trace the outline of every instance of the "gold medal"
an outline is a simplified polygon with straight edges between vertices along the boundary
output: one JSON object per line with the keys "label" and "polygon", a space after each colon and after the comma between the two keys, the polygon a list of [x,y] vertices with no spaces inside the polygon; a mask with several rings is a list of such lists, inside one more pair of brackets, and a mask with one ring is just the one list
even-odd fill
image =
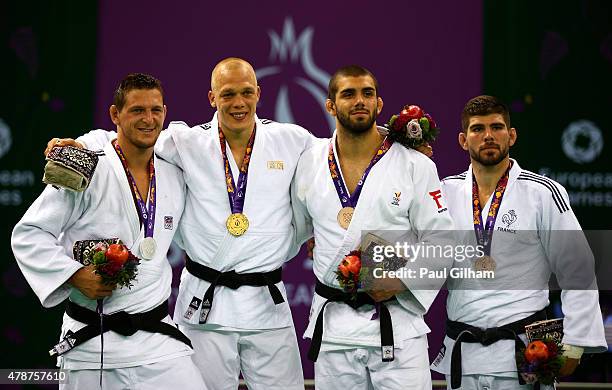
{"label": "gold medal", "polygon": [[247,217],[242,213],[233,213],[227,218],[226,225],[228,232],[234,236],[240,236],[244,234],[247,230],[249,226],[249,222]]}
{"label": "gold medal", "polygon": [[496,264],[492,257],[486,255],[482,257],[475,261],[474,265],[474,269],[477,271],[494,271],[496,268]]}
{"label": "gold medal", "polygon": [[350,224],[354,212],[354,208],[352,207],[343,207],[339,212],[338,211],[337,220],[339,224],[343,229],[347,230]]}

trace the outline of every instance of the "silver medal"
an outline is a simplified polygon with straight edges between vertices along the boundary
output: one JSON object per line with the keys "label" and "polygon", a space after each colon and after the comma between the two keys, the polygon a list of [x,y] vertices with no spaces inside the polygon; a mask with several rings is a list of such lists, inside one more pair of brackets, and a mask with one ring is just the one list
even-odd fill
{"label": "silver medal", "polygon": [[153,258],[155,254],[156,250],[156,242],[154,238],[152,237],[146,237],[141,241],[140,245],[140,249],[141,255],[144,259],[149,260]]}

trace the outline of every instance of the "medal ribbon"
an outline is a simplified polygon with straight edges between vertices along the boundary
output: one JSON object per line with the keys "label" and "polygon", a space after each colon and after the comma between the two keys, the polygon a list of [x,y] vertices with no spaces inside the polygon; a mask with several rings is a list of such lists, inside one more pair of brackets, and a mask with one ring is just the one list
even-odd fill
{"label": "medal ribbon", "polygon": [[140,194],[137,186],[135,180],[129,170],[126,158],[120,147],[116,141],[114,140],[113,145],[120,159],[131,187],[133,198],[135,202],[140,221],[145,227],[145,237],[153,237],[154,229],[156,202],[156,183],[154,161],[152,156],[149,162],[149,178],[150,182],[149,187],[149,207],[147,211],[146,202]]}
{"label": "medal ribbon", "polygon": [[491,252],[492,237],[495,223],[498,213],[507,185],[509,178],[509,174],[512,164],[510,164],[503,176],[499,180],[495,189],[485,224],[483,224],[482,215],[482,210],[479,198],[479,188],[475,176],[473,175],[472,195],[473,217],[474,228],[478,245],[483,245],[485,255],[489,256]]}
{"label": "medal ribbon", "polygon": [[237,186],[235,185],[226,151],[226,139],[220,127],[218,128],[221,149],[224,162],[224,167],[228,196],[231,210],[231,214],[242,213],[244,206],[248,176],[248,168],[249,166],[255,138],[256,128],[254,128],[247,145],[245,154],[240,169]]}
{"label": "medal ribbon", "polygon": [[339,171],[339,165],[335,158],[333,148],[333,138],[330,142],[329,146],[328,163],[331,176],[333,182],[340,200],[342,207],[356,207],[359,197],[366,179],[373,166],[387,153],[393,143],[386,137],[381,145],[365,170],[354,191],[353,194],[348,195],[348,190]]}

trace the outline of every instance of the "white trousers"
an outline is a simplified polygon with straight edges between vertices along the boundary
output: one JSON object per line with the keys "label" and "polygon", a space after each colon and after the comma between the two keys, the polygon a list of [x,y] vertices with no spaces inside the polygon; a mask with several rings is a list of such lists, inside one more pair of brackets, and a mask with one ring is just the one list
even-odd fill
{"label": "white trousers", "polygon": [[[461,387],[454,390],[533,390],[533,385],[520,385],[518,379],[513,377],[504,377],[488,375],[462,375]],[[446,375],[447,389],[451,390],[451,379],[450,375]],[[540,390],[551,390],[555,387],[549,386],[541,385]]]}
{"label": "white trousers", "polygon": [[315,364],[315,389],[320,390],[421,390],[431,390],[432,386],[427,349],[427,339],[425,335],[405,341],[402,349],[395,349],[395,359],[390,362],[382,362],[380,347],[370,347],[325,351],[321,351]]}
{"label": "white trousers", "polygon": [[[149,364],[132,367],[109,369],[104,369],[102,379],[102,389],[107,390],[164,390],[168,389],[195,390],[207,389],[198,370],[192,361],[191,356],[184,356]],[[96,369],[83,369],[81,370],[66,370],[67,383],[59,385],[60,390],[95,390],[100,389],[100,372]]]}
{"label": "white trousers", "polygon": [[289,327],[277,329],[235,332],[231,331],[204,330],[182,326],[181,329],[191,340],[194,348],[193,361],[200,370],[207,387],[212,390],[234,390],[238,388],[240,371],[250,390],[304,390],[304,382],[300,356],[294,327]]}

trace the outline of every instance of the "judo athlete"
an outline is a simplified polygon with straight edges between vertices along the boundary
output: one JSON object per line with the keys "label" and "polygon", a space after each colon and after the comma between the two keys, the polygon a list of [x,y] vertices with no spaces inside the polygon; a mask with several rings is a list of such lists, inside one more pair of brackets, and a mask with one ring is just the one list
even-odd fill
{"label": "judo athlete", "polygon": [[[252,66],[241,58],[227,58],[217,64],[212,73],[209,102],[217,111],[209,122],[191,128],[183,122],[172,122],[161,135],[155,147],[156,155],[179,168],[184,174],[187,187],[185,211],[179,226],[178,244],[187,251],[188,259],[181,278],[174,318],[193,342],[194,350],[193,360],[200,369],[207,386],[212,389],[237,389],[240,371],[250,389],[304,389],[303,376],[297,341],[285,289],[281,279],[282,267],[293,247],[293,235],[290,187],[299,156],[312,142],[313,136],[302,127],[256,118],[256,107],[261,92]],[[78,139],[92,150],[113,133],[94,131]]]}
{"label": "judo athlete", "polygon": [[[131,73],[120,83],[109,111],[117,130],[116,138],[105,143],[99,161],[88,188],[81,193],[47,186],[15,227],[12,236],[12,246],[15,257],[26,279],[45,307],[53,307],[68,299],[61,332],[61,342],[53,348],[52,355],[58,355],[58,365],[67,372],[67,383],[59,386],[64,389],[84,389],[109,388],[167,389],[177,387],[184,389],[203,389],[204,385],[198,370],[191,359],[192,350],[188,338],[178,330],[168,314],[167,300],[171,292],[172,271],[166,255],[183,213],[185,193],[185,186],[181,170],[153,155],[153,149],[162,128],[166,113],[160,81],[148,75]],[[119,288],[103,284],[100,276],[94,273],[92,265],[86,266],[72,258],[73,246],[79,240],[94,240],[118,237],[141,261],[131,288]],[[97,299],[103,299],[104,325],[103,342],[100,336],[100,318],[96,311]]]}
{"label": "judo athlete", "polygon": [[[506,389],[531,389],[533,385],[518,383],[515,347],[522,346],[526,325],[546,318],[545,309],[549,302],[548,280],[554,271],[562,289],[563,331],[564,354],[568,357],[560,375],[569,375],[574,371],[583,352],[604,352],[607,348],[594,273],[593,256],[570,205],[566,190],[553,180],[520,168],[517,161],[509,158],[509,149],[517,140],[517,130],[511,127],[508,107],[495,97],[481,96],[469,100],[462,111],[462,130],[458,136],[461,147],[470,154],[471,164],[466,172],[443,179],[442,188],[457,229],[466,232],[485,248],[483,257],[476,260],[472,266],[476,270],[495,270],[495,277],[490,283],[476,286],[467,279],[449,280],[447,335],[442,348],[431,368],[446,375],[448,388],[501,390]],[[536,278],[542,283],[531,283]],[[576,284],[576,278],[583,278]]]}
{"label": "judo athlete", "polygon": [[355,299],[341,290],[334,273],[345,255],[360,246],[362,231],[393,231],[414,236],[421,242],[435,242],[443,229],[452,229],[452,220],[441,198],[435,199],[431,194],[440,194],[440,184],[434,163],[423,154],[390,141],[382,135],[375,124],[383,106],[376,79],[369,71],[359,66],[347,66],[338,70],[330,80],[326,105],[328,112],[336,118],[336,129],[331,139],[317,141],[300,159],[292,192],[298,243],[315,234],[314,269],[317,280],[309,324],[304,336],[313,339],[309,355],[315,361],[315,385],[317,389],[431,389],[426,333],[430,331],[422,318],[438,292],[434,289],[424,290],[411,289],[410,281],[397,278],[375,280],[368,294],[361,292]]}

